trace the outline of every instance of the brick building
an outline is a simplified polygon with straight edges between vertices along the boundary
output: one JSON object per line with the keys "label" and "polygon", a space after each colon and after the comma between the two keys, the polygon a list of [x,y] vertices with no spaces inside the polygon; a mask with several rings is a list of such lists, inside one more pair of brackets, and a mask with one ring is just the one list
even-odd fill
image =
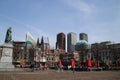
{"label": "brick building", "polygon": [[57,35],[57,40],[56,45],[56,49],[60,49],[65,51],[66,49],[66,45],[65,47],[66,43],[66,38],[64,37],[66,37],[64,33],[60,33],[58,34]]}

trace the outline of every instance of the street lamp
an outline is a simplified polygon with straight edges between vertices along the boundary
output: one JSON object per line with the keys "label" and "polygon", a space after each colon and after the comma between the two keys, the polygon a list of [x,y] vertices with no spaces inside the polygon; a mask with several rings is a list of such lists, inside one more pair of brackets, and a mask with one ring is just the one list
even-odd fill
{"label": "street lamp", "polygon": [[24,59],[24,47],[21,47],[21,59]]}
{"label": "street lamp", "polygon": [[97,68],[99,63],[98,61],[99,61],[98,55],[99,53],[98,49],[99,51],[98,43],[96,43],[96,52],[97,64]]}

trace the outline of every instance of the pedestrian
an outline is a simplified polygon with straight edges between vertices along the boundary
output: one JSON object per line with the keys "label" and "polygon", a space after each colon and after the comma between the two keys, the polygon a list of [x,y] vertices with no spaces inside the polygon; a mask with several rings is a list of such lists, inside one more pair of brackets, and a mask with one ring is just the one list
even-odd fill
{"label": "pedestrian", "polygon": [[58,65],[58,73],[61,69],[62,71],[62,63],[60,59],[59,58]]}
{"label": "pedestrian", "polygon": [[71,65],[66,66],[68,67],[68,71],[69,70],[71,69]]}
{"label": "pedestrian", "polygon": [[40,62],[39,65],[39,70],[42,70],[42,66]]}
{"label": "pedestrian", "polygon": [[31,62],[31,67],[30,65],[31,71],[32,72],[34,72],[35,64],[34,62]]}

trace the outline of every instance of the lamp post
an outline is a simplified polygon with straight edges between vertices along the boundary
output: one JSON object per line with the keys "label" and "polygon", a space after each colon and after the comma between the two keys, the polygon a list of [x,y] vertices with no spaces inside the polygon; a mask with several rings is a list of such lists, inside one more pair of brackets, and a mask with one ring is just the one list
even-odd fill
{"label": "lamp post", "polygon": [[96,54],[97,64],[97,68],[99,63],[98,60],[99,62],[98,53],[99,55],[98,49],[99,51],[98,43],[96,43]]}
{"label": "lamp post", "polygon": [[85,57],[84,59],[85,55],[84,57],[86,49],[84,48],[86,48],[85,45],[81,45],[80,47],[81,51],[80,50],[81,54],[81,59],[82,65],[86,66],[85,65],[84,61]]}

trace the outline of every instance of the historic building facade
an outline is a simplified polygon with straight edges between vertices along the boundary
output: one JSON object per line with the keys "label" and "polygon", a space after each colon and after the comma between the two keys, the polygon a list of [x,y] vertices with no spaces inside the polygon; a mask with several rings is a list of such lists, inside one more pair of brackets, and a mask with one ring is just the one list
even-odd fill
{"label": "historic building facade", "polygon": [[23,59],[26,59],[26,52],[25,54],[26,49],[26,45],[24,41],[13,41],[13,62],[19,62]]}
{"label": "historic building facade", "polygon": [[63,64],[63,66],[67,66],[70,65],[70,60],[73,59],[74,59],[76,63],[80,61],[79,58],[80,60],[79,55],[79,53],[75,52],[74,52],[70,54],[69,53],[61,54],[59,55],[61,56],[59,56]]}
{"label": "historic building facade", "polygon": [[91,44],[91,51],[93,54],[94,59],[96,59],[99,64],[102,65],[116,65],[117,63],[117,61],[120,57],[120,43],[111,43],[110,41],[106,41],[104,42]]}
{"label": "historic building facade", "polygon": [[0,60],[2,56],[2,48],[0,46]]}

